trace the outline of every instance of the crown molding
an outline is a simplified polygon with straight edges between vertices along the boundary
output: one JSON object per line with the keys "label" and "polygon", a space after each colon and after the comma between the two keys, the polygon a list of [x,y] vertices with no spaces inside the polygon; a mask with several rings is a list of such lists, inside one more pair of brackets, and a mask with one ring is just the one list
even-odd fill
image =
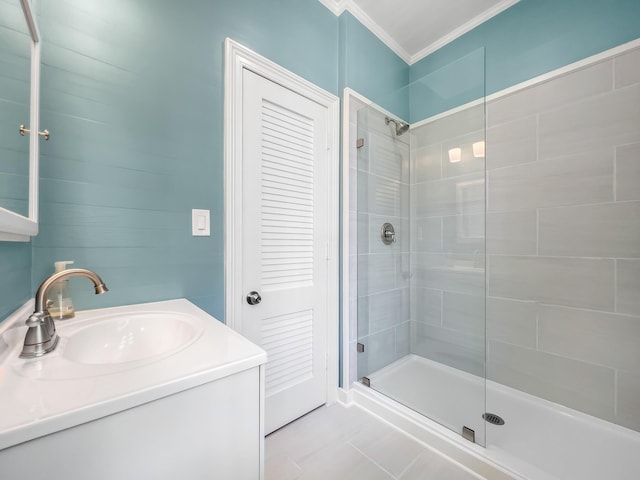
{"label": "crown molding", "polygon": [[411,56],[408,63],[411,65],[417,62],[461,36],[510,7],[521,1],[519,0],[504,0],[485,11],[441,38],[426,47],[415,54]]}
{"label": "crown molding", "polygon": [[393,38],[356,4],[351,0],[319,0],[324,6],[337,16],[339,16],[347,9],[353,16],[405,62],[409,64],[410,56],[407,51],[402,48]]}
{"label": "crown molding", "polygon": [[352,0],[319,0],[322,4],[337,16],[341,15],[346,9],[388,47],[410,66],[486,21],[519,2],[521,0],[504,0],[462,25],[443,37],[429,45],[412,56],[402,47],[378,24]]}
{"label": "crown molding", "polygon": [[319,0],[324,6],[337,16],[341,15],[347,7],[348,0]]}
{"label": "crown molding", "polygon": [[403,48],[378,24],[361,8],[351,0],[343,0],[346,5],[346,9],[361,23],[406,63],[410,64],[411,55]]}

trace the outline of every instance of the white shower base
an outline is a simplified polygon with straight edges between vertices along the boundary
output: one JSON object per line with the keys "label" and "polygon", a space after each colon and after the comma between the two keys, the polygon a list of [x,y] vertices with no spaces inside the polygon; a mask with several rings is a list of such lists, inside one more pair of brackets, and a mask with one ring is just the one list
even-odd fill
{"label": "white shower base", "polygon": [[[640,478],[640,433],[622,427],[490,381],[486,382],[486,410],[499,415],[506,421],[504,426],[496,426],[484,422],[481,417],[485,409],[484,396],[484,379],[414,355],[408,355],[369,376],[372,388],[356,384],[348,394],[354,402],[387,420],[486,478],[519,478],[549,480],[599,480],[606,478],[621,480],[636,480]],[[477,441],[482,443],[486,427],[486,449],[471,443],[439,424],[448,426],[465,425],[475,430]],[[438,412],[447,412],[446,416],[438,417]],[[433,421],[415,412],[429,415]]]}
{"label": "white shower base", "polygon": [[485,425],[482,415],[485,411],[485,379],[415,355],[408,355],[368,376],[371,382],[371,388],[392,398],[436,422],[461,434],[463,425],[474,430],[477,443],[484,445]]}

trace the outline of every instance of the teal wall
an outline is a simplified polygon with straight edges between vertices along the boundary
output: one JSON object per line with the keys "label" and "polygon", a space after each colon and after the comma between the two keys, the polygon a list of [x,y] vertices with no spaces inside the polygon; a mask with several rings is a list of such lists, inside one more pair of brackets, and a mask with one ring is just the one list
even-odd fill
{"label": "teal wall", "polygon": [[410,77],[410,68],[405,62],[346,10],[339,18],[340,37],[339,42],[340,79],[339,84],[341,92],[344,87],[349,87],[386,109],[405,120],[409,118],[409,100],[407,87]]}
{"label": "teal wall", "polygon": [[13,242],[0,242],[0,321],[25,303],[31,295],[31,243]]}
{"label": "teal wall", "polygon": [[476,99],[482,98],[485,94],[485,49],[481,47],[474,50],[457,59],[451,61],[444,66],[413,81],[409,86],[410,114],[411,123],[417,122],[434,114],[442,112]]}
{"label": "teal wall", "polygon": [[[640,37],[640,0],[522,0],[515,5],[411,66],[411,83],[416,82],[423,78],[483,47],[486,52],[486,93],[491,94],[506,88]],[[433,104],[426,103],[419,98],[411,98],[411,122],[415,122],[475,99],[474,90],[470,89],[466,95]],[[450,81],[455,82],[461,78],[453,76]]]}
{"label": "teal wall", "polygon": [[[82,309],[185,297],[222,320],[223,311],[223,40],[228,36],[333,93],[338,94],[337,52],[338,19],[316,0],[235,1],[109,0],[40,0],[39,19],[43,39],[41,125],[52,132],[51,141],[41,143],[41,219],[39,235],[33,239],[32,291],[51,271],[55,260],[76,260],[76,266],[93,269],[103,277],[111,292],[97,297],[84,279],[71,280],[72,295],[77,308]],[[211,209],[211,237],[191,237],[191,208]]]}

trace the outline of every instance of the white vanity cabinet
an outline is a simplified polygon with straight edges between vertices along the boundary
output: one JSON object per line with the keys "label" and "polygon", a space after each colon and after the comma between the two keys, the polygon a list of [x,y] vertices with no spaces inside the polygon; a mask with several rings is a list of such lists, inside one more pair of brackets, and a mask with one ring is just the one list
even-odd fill
{"label": "white vanity cabinet", "polygon": [[201,479],[240,480],[260,479],[259,366],[248,370],[163,398],[0,451],[0,477],[4,480],[36,479],[41,480],[121,480],[147,479],[160,480],[197,480]]}
{"label": "white vanity cabinet", "polygon": [[[3,389],[13,385],[17,398],[8,404],[8,409],[0,409],[0,416],[4,416],[31,393],[37,397],[23,406],[35,416],[30,422],[18,421],[0,433],[0,476],[3,480],[88,480],[255,480],[263,478],[263,372],[266,355],[262,350],[209,316],[204,331],[196,341],[174,357],[173,362],[193,362],[190,372],[176,377],[177,370],[171,364],[171,357],[138,368],[92,378],[62,379],[51,374],[32,381],[33,391],[16,384],[22,380],[12,377],[24,360],[4,363],[5,380],[0,387],[0,404],[11,393]],[[147,310],[184,308],[195,311],[193,306],[184,300],[147,304]],[[132,389],[132,377],[141,373],[149,380],[144,388]],[[157,381],[167,374],[174,379],[163,383]],[[64,384],[69,392],[54,391]],[[63,339],[65,330],[64,325],[59,331]],[[64,341],[59,355],[64,356]],[[120,388],[120,394],[112,396]]]}

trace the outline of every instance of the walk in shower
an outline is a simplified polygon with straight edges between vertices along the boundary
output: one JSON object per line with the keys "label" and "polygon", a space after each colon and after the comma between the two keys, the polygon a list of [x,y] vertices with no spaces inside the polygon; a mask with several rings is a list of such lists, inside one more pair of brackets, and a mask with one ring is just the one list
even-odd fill
{"label": "walk in shower", "polygon": [[485,66],[482,48],[408,85],[409,118],[401,118],[362,99],[351,102],[350,209],[350,310],[351,326],[349,383],[384,396],[475,443],[472,450],[527,478],[639,478],[640,464],[633,452],[640,447],[640,141],[640,47],[635,44],[506,91],[485,95]]}

